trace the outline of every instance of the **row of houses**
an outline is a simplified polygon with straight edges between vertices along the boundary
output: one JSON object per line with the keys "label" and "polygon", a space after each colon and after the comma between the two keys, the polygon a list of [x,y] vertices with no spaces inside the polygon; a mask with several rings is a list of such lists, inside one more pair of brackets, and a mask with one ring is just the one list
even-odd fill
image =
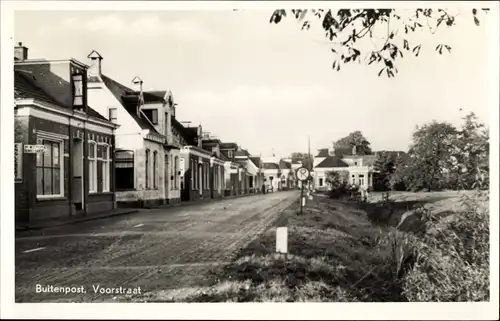
{"label": "row of houses", "polygon": [[122,84],[103,72],[103,57],[95,50],[91,51],[86,64],[71,58],[63,60],[29,59],[28,48],[19,43],[14,49],[15,133],[15,189],[16,223],[25,224],[43,219],[81,215],[113,210],[118,207],[146,207],[264,192],[262,188],[273,191],[295,186],[291,161],[262,160],[260,156],[254,156],[234,142],[225,142],[204,132],[202,126],[191,126],[178,119],[176,111],[178,106],[170,89],[147,91],[143,89],[144,82],[139,76],[132,79],[129,86]]}

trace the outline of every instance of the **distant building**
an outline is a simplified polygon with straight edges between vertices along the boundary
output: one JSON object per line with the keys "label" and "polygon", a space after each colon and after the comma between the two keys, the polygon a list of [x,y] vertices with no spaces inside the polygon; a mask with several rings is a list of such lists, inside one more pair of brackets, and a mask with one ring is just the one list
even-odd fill
{"label": "distant building", "polygon": [[332,171],[346,171],[348,174],[348,183],[354,185],[364,188],[369,188],[373,186],[373,167],[376,157],[375,155],[366,155],[363,153],[357,153],[356,146],[340,148],[320,149],[314,159],[314,188],[318,190],[326,190],[330,187],[327,181],[328,173]]}

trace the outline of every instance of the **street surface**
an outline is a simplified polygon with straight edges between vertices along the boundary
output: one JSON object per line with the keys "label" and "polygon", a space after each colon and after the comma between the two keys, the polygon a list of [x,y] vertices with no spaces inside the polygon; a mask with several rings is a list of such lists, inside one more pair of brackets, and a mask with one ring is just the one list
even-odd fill
{"label": "street surface", "polygon": [[207,285],[209,271],[231,260],[233,255],[261,233],[278,218],[280,212],[299,199],[297,191],[264,194],[163,209],[142,210],[138,213],[19,234],[16,238],[16,302],[105,302],[128,299],[135,301],[145,300],[161,290],[171,290],[176,293]]}

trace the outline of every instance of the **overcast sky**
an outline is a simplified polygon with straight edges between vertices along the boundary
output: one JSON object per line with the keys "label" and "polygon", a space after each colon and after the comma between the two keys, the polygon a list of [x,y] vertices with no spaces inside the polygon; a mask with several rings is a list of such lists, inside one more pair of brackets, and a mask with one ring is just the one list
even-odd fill
{"label": "overcast sky", "polygon": [[[103,73],[129,86],[135,75],[143,79],[145,89],[171,89],[178,104],[178,116],[181,121],[191,121],[225,141],[234,141],[254,154],[268,156],[273,148],[278,156],[285,156],[293,151],[307,151],[307,136],[311,135],[311,151],[323,147],[355,130],[360,130],[371,143],[374,150],[406,150],[416,125],[435,120],[458,123],[466,111],[474,111],[485,123],[488,118],[488,59],[499,59],[488,57],[488,28],[487,19],[477,28],[468,14],[458,17],[458,25],[450,29],[443,28],[433,36],[428,33],[416,37],[423,42],[420,58],[407,56],[397,64],[400,74],[395,79],[379,78],[376,70],[362,64],[344,66],[340,72],[332,71],[332,52],[319,30],[303,31],[291,17],[278,25],[268,23],[272,11],[157,11],[153,12],[55,11],[17,12],[15,16],[15,40],[29,47],[29,57],[52,59],[72,57],[83,62],[88,62],[86,57],[95,48],[103,57]],[[433,51],[441,36],[453,48],[452,53],[440,56]]]}

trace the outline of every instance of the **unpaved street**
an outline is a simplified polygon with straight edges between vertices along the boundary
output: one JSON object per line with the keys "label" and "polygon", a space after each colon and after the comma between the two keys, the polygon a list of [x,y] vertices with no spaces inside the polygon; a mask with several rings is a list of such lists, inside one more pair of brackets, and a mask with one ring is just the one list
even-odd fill
{"label": "unpaved street", "polygon": [[[244,197],[163,209],[144,210],[134,214],[20,234],[16,238],[16,302],[99,302],[129,298],[135,301],[146,300],[160,290],[171,290],[177,293],[206,285],[208,272],[212,269],[231,260],[233,254],[259,235],[278,217],[279,213],[297,199],[298,192],[292,191]],[[72,293],[55,293],[55,289],[48,293],[37,293],[37,284],[39,289],[49,287],[68,287]],[[94,293],[97,286],[109,293]],[[127,289],[135,290],[135,294],[127,295],[123,293]],[[119,287],[123,290],[112,290]]]}

